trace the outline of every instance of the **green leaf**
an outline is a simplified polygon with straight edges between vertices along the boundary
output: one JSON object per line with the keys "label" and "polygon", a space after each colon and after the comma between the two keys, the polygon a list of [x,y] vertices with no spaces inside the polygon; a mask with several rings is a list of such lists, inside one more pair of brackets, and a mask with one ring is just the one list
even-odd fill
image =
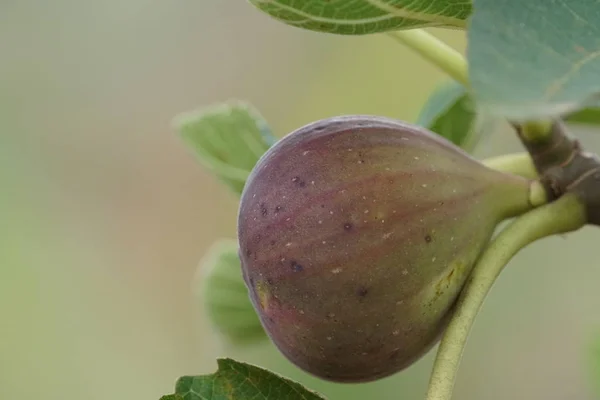
{"label": "green leaf", "polygon": [[469,65],[470,84],[477,104],[489,112],[516,121],[520,121],[560,116],[592,105],[599,99],[600,91],[600,2],[588,0],[551,1],[545,0],[474,0],[474,11],[470,21],[467,56]]}
{"label": "green leaf", "polygon": [[196,111],[178,116],[175,122],[176,127],[184,141],[195,153],[200,162],[236,193],[241,194],[246,180],[257,161],[276,141],[267,123],[258,112],[249,104],[237,101],[231,101],[224,103],[218,104]]}
{"label": "green leaf", "polygon": [[443,84],[434,91],[425,104],[417,120],[417,124],[426,128],[444,137],[460,147],[468,151],[472,151],[477,143],[481,135],[481,124],[478,123],[478,118],[471,100],[463,85],[453,81]]}
{"label": "green leaf", "polygon": [[261,368],[227,358],[217,359],[218,371],[214,374],[198,376],[182,376],[176,383],[175,395],[179,395],[184,400],[321,400],[325,399],[316,393],[307,389],[298,383]]}
{"label": "green leaf", "polygon": [[471,12],[471,3],[467,0],[294,0],[249,0],[253,5],[274,18],[289,25],[309,30],[323,32],[346,35],[360,35],[404,29],[410,29],[422,27],[465,27],[465,21]]}
{"label": "green leaf", "polygon": [[600,339],[596,339],[592,344],[590,354],[591,352],[590,359],[590,374],[592,382],[593,388],[599,396],[600,394]]}
{"label": "green leaf", "polygon": [[600,108],[587,108],[582,110],[575,112],[569,115],[565,119],[569,122],[574,123],[594,125],[600,125]]}
{"label": "green leaf", "polygon": [[183,397],[178,394],[174,394],[172,395],[166,395],[161,397],[160,400],[183,400]]}
{"label": "green leaf", "polygon": [[256,312],[250,300],[247,287],[243,279],[240,260],[238,254],[238,244],[236,240],[230,239],[222,239],[211,246],[200,263],[197,277],[196,294],[201,300],[206,312],[207,317],[213,326],[222,336],[228,342],[235,345],[245,345],[266,339],[267,337]]}

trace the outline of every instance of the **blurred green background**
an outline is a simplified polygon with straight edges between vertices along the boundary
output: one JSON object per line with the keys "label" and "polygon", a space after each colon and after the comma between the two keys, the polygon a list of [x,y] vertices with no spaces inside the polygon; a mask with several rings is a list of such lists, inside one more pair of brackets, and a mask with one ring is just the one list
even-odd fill
{"label": "blurred green background", "polygon": [[[198,261],[216,238],[234,236],[238,199],[197,164],[172,130],[171,118],[180,112],[235,97],[253,102],[280,135],[312,120],[337,114],[372,113],[414,121],[430,90],[446,77],[385,36],[342,37],[306,32],[280,24],[259,13],[243,0],[126,0],[85,1],[0,0],[0,368],[0,399],[91,400],[117,399],[152,400],[172,391],[177,376],[213,372],[217,356],[228,355],[270,367],[336,399],[420,399],[425,390],[433,353],[400,375],[369,385],[336,385],[311,379],[283,360],[268,342],[251,350],[225,347],[207,324],[191,287]],[[600,271],[593,251],[600,238],[598,229],[587,228],[575,234],[545,240],[523,251],[502,275],[474,327],[458,378],[455,399],[521,399],[578,400],[594,398],[588,369],[589,343],[600,334],[600,297],[597,293]],[[519,149],[514,136],[497,133],[483,144],[477,153],[481,157]],[[463,51],[464,39],[458,31],[431,31]],[[582,130],[582,139],[592,149],[600,152],[600,134]]]}

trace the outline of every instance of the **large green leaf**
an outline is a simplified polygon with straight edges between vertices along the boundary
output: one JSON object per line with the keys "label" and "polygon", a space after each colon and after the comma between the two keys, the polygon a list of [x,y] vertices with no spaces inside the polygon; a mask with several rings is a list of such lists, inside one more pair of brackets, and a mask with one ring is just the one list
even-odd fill
{"label": "large green leaf", "polygon": [[346,35],[361,35],[403,29],[433,26],[444,27],[464,27],[466,19],[471,12],[471,2],[467,0],[250,0],[256,7],[278,20],[290,25],[309,30]]}
{"label": "large green leaf", "polygon": [[161,400],[284,400],[321,400],[325,399],[314,392],[310,391],[298,383],[282,377],[267,370],[248,364],[226,358],[217,360],[218,370],[215,374],[196,376],[184,376],[179,379],[176,384],[175,394],[161,397]]}
{"label": "large green leaf", "polygon": [[470,98],[463,85],[453,81],[440,86],[434,91],[425,104],[417,120],[417,124],[426,128],[444,137],[459,146],[468,151],[472,151],[481,135],[483,126],[475,111],[475,109]]}
{"label": "large green leaf", "polygon": [[598,100],[600,90],[600,2],[591,0],[564,0],[560,1],[538,0],[474,0],[474,11],[469,23],[467,56],[469,64],[470,82],[474,96],[479,106],[492,113],[517,121],[557,116],[584,108]]}

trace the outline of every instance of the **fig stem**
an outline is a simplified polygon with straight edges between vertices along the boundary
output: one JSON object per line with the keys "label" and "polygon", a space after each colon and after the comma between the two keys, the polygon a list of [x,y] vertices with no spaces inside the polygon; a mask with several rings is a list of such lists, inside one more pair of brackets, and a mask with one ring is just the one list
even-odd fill
{"label": "fig stem", "polygon": [[554,202],[535,209],[517,218],[494,239],[483,253],[468,279],[457,303],[455,311],[441,341],[433,368],[426,400],[450,400],[452,395],[456,375],[468,336],[477,314],[496,279],[506,265],[521,249],[539,239],[553,235],[575,231],[586,224],[586,213],[585,206],[575,194],[567,194]]}
{"label": "fig stem", "polygon": [[458,82],[468,87],[468,72],[466,59],[457,51],[433,35],[422,29],[413,29],[411,30],[404,30],[388,33],[388,36],[410,48],[428,61],[432,63],[442,70]]}
{"label": "fig stem", "polygon": [[535,165],[529,153],[523,152],[521,153],[507,154],[482,160],[482,163],[489,168],[502,172],[520,176],[528,179],[532,179],[530,190],[529,201],[534,208],[542,205],[548,203],[549,199],[546,188],[542,182],[538,180],[539,178]]}
{"label": "fig stem", "polygon": [[531,182],[530,190],[529,195],[529,200],[530,204],[534,207],[538,207],[547,204],[549,200],[546,189],[544,185],[541,181],[536,180]]}
{"label": "fig stem", "polygon": [[530,179],[538,179],[538,174],[530,154],[526,152],[519,153],[509,154],[488,158],[481,161],[485,166],[503,172],[521,176]]}

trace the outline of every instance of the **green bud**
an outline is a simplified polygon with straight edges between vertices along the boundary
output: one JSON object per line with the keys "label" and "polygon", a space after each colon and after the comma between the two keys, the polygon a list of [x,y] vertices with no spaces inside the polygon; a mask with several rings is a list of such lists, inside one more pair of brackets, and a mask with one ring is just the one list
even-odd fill
{"label": "green bud", "polygon": [[224,336],[225,340],[233,344],[244,344],[266,338],[263,328],[249,298],[248,291],[243,279],[240,261],[238,254],[238,245],[236,240],[230,239],[222,239],[211,246],[200,263],[198,272],[197,295],[200,299],[210,322],[217,331]]}
{"label": "green bud", "polygon": [[219,179],[239,195],[242,191],[249,174],[258,160],[276,141],[269,127],[263,117],[249,104],[238,101],[229,102],[216,104],[196,111],[180,115],[176,118],[175,126],[184,141],[193,151],[203,166],[207,168]]}

